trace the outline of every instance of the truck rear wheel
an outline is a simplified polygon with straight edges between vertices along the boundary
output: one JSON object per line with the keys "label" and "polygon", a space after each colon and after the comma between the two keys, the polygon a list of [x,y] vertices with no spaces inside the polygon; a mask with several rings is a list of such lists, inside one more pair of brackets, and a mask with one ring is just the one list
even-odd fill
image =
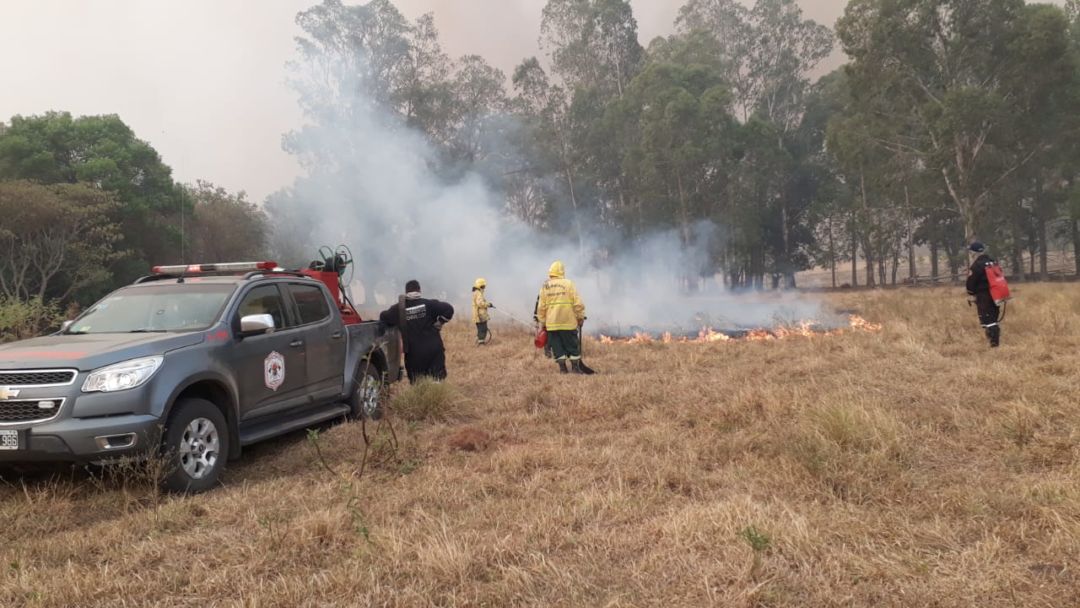
{"label": "truck rear wheel", "polygon": [[383,396],[384,382],[378,369],[372,364],[368,362],[362,362],[357,368],[354,380],[354,390],[350,400],[350,419],[367,418],[373,420],[379,420],[382,416],[381,400]]}
{"label": "truck rear wheel", "polygon": [[179,493],[197,493],[205,491],[215,486],[225,465],[229,451],[229,435],[226,421],[220,410],[212,402],[196,398],[184,398],[176,404],[167,424],[162,448],[167,467],[162,486],[168,491]]}

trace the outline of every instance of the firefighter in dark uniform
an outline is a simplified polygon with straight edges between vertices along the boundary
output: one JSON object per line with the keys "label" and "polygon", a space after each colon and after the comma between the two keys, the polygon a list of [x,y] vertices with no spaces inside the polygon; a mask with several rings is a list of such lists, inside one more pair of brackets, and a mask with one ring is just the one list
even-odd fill
{"label": "firefighter in dark uniform", "polygon": [[967,294],[973,298],[977,308],[980,323],[984,329],[991,347],[998,347],[1000,342],[1001,328],[999,323],[1000,311],[991,294],[989,282],[987,276],[987,267],[996,263],[986,252],[986,246],[982,243],[977,241],[971,244],[969,250],[978,255],[970,268],[966,283]]}
{"label": "firefighter in dark uniform", "polygon": [[446,379],[445,351],[441,333],[441,326],[453,318],[454,310],[450,304],[436,300],[423,298],[419,281],[411,280],[406,285],[406,293],[397,304],[382,312],[379,317],[381,322],[391,327],[397,327],[402,331],[405,356],[405,366],[410,383],[414,383],[423,376],[438,380]]}

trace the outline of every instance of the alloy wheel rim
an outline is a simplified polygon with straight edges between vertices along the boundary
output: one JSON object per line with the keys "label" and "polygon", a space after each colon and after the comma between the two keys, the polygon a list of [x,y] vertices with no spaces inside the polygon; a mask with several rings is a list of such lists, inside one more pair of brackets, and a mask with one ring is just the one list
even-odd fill
{"label": "alloy wheel rim", "polygon": [[188,476],[196,480],[206,477],[215,467],[220,455],[220,439],[218,430],[213,422],[206,418],[199,418],[192,420],[186,427],[180,441],[179,452],[181,466]]}

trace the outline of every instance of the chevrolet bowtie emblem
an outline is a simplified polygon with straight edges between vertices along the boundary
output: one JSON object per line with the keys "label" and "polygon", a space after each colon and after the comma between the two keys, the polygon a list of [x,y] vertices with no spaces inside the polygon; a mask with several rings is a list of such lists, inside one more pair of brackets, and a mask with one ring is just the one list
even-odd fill
{"label": "chevrolet bowtie emblem", "polygon": [[5,400],[18,397],[20,391],[15,389],[11,389],[7,387],[0,387],[0,400]]}

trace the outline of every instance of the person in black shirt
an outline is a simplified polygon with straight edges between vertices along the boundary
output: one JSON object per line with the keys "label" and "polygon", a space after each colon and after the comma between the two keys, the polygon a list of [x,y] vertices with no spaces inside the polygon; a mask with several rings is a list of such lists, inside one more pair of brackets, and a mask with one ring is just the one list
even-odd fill
{"label": "person in black shirt", "polygon": [[415,383],[420,377],[427,377],[439,380],[446,379],[445,350],[440,331],[443,324],[453,319],[454,309],[450,304],[438,300],[422,298],[419,281],[411,280],[406,285],[406,291],[397,304],[380,313],[380,321],[391,327],[397,327],[403,335],[403,343],[405,355],[405,366],[410,383]]}
{"label": "person in black shirt", "polygon": [[978,255],[970,268],[966,283],[966,290],[969,296],[974,297],[980,323],[984,329],[991,347],[995,348],[999,346],[1001,333],[999,307],[995,302],[991,294],[990,287],[986,272],[987,267],[997,263],[986,253],[986,248],[984,244],[976,241],[971,244],[969,249]]}

